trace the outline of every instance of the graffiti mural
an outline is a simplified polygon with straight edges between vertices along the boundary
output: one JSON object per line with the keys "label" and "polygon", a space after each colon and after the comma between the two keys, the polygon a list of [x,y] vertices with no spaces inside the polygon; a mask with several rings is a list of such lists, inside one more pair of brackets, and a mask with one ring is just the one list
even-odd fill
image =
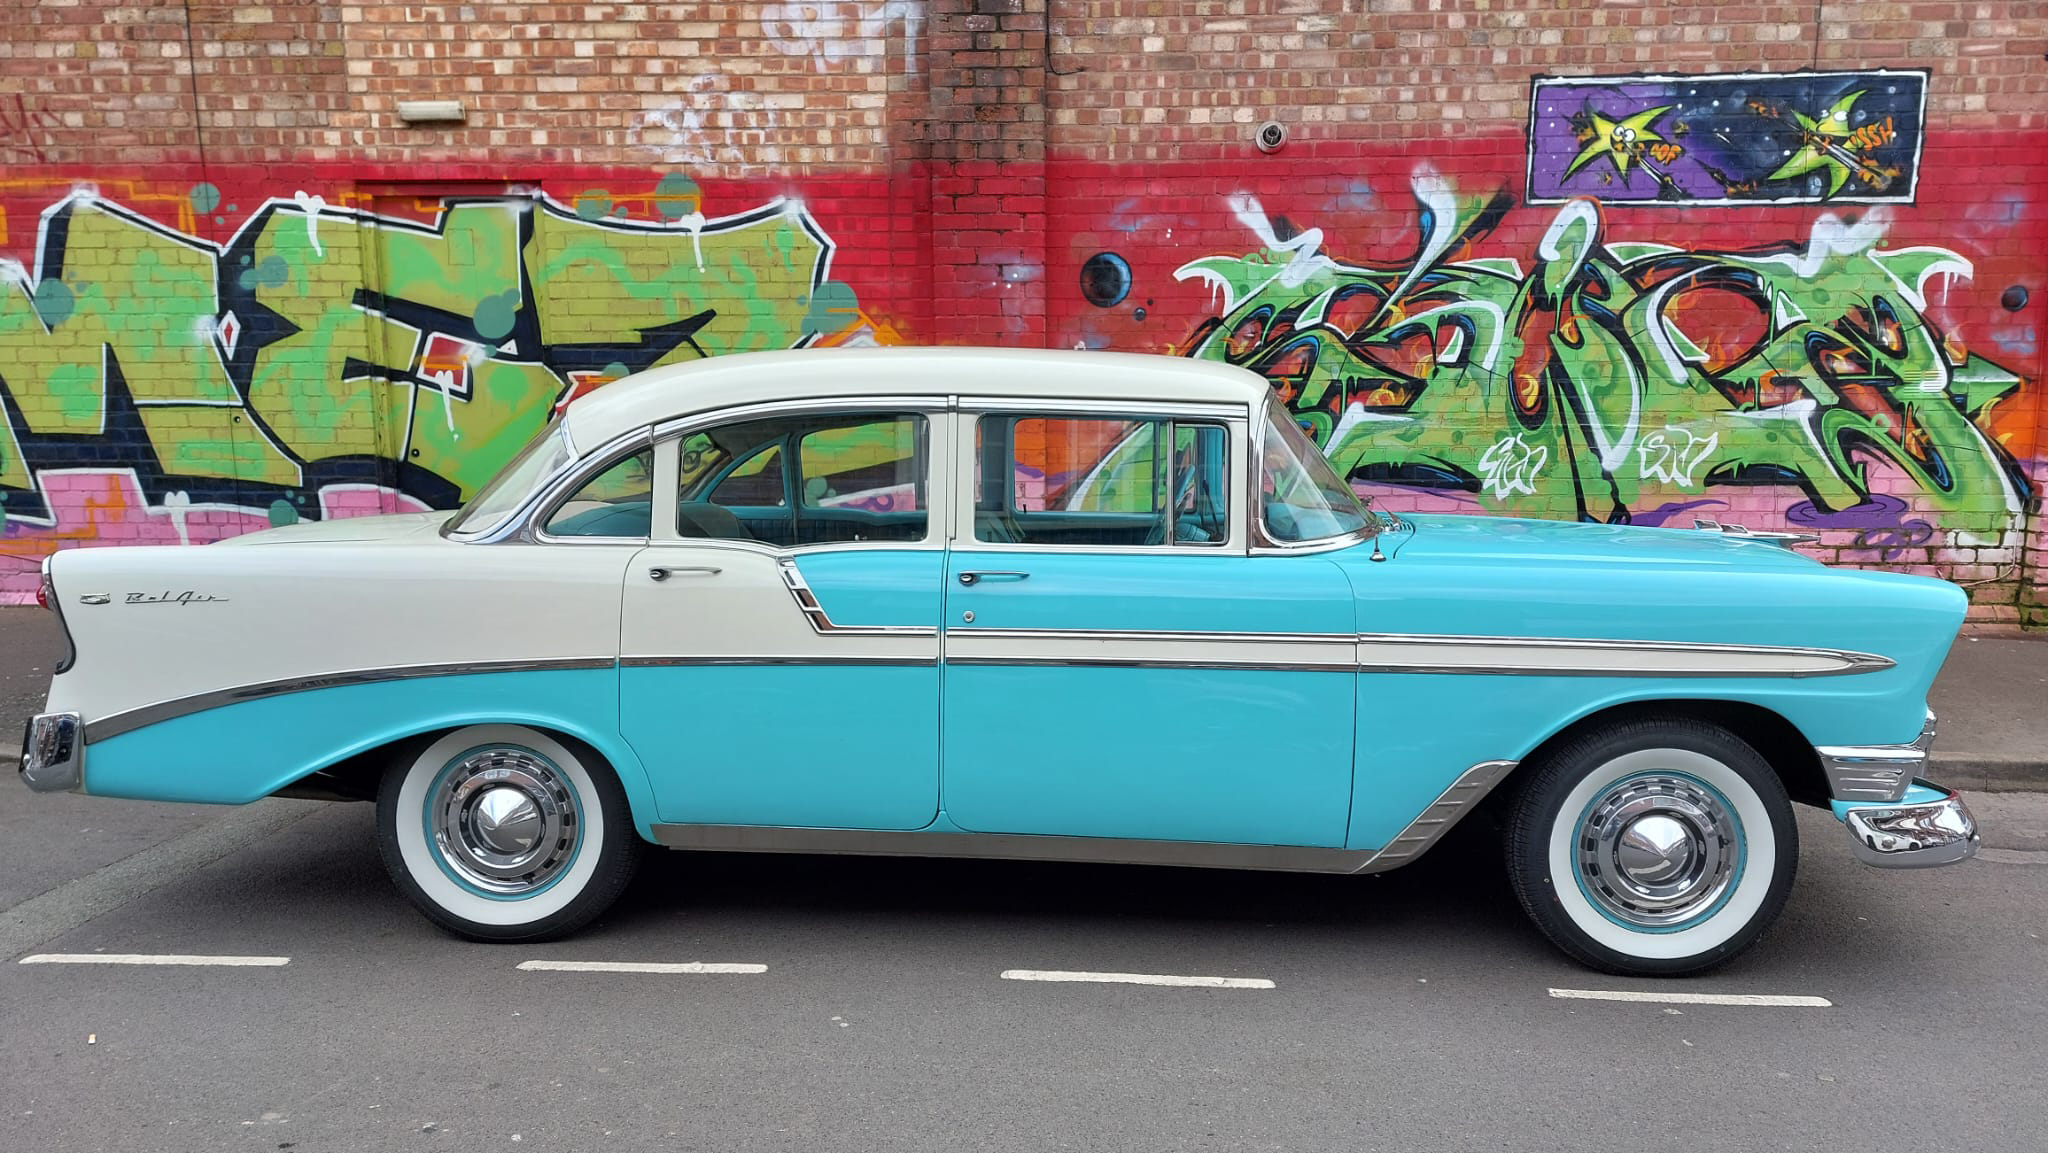
{"label": "graffiti mural", "polygon": [[[829,279],[833,243],[801,205],[781,199],[735,215],[706,218],[694,185],[664,181],[652,220],[631,220],[606,197],[447,199],[421,220],[332,207],[305,193],[264,203],[218,246],[85,191],[69,196],[41,215],[34,270],[0,263],[0,580],[10,592],[47,552],[67,542],[206,541],[271,522],[457,504],[484,482],[571,397],[632,371],[730,351],[879,340],[849,287]],[[217,191],[201,185],[192,207],[222,212]]]}
{"label": "graffiti mural", "polygon": [[1538,204],[1585,196],[1605,202],[1913,201],[1922,139],[1926,80],[1924,72],[1869,71],[1845,73],[1601,78],[1536,78],[1532,86],[1528,182],[1531,200]]}
{"label": "graffiti mural", "polygon": [[1984,427],[1996,406],[2020,390],[2020,377],[1964,348],[1927,319],[1928,294],[1972,273],[1970,262],[1946,248],[1886,246],[1879,211],[1851,220],[1823,213],[1805,239],[1748,251],[1697,251],[1610,239],[1599,207],[1589,199],[1564,203],[1531,249],[1474,256],[1511,205],[1507,195],[1467,196],[1427,173],[1414,182],[1421,227],[1412,259],[1383,267],[1330,258],[1318,228],[1283,234],[1251,197],[1232,203],[1239,220],[1261,240],[1261,251],[1191,261],[1175,275],[1209,285],[1218,310],[1183,345],[1184,354],[1240,364],[1264,374],[1349,479],[1459,496],[1483,511],[1657,525],[1745,486],[1796,486],[1808,499],[1788,517],[1817,526],[1913,533],[1908,503],[1962,543],[2009,544],[2032,497],[2026,477]]}

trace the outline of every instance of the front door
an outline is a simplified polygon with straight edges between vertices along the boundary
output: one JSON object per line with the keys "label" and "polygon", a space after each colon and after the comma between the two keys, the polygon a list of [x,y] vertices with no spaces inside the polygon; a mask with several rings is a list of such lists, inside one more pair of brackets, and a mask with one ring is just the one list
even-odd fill
{"label": "front door", "polygon": [[939,807],[937,629],[945,548],[930,481],[944,431],[929,412],[907,406],[876,411],[803,413],[731,421],[667,443],[666,490],[675,492],[625,576],[621,645],[620,728],[649,770],[661,821],[677,823],[910,830],[931,824]]}
{"label": "front door", "polygon": [[1231,460],[1246,444],[1241,420],[982,414],[974,441],[977,464],[960,481],[974,490],[973,513],[960,515],[946,576],[943,742],[945,812],[952,822],[971,831],[1281,845],[1343,846],[1351,798],[1356,683],[1354,598],[1344,573],[1320,556],[1248,556],[1240,488],[1233,492]]}

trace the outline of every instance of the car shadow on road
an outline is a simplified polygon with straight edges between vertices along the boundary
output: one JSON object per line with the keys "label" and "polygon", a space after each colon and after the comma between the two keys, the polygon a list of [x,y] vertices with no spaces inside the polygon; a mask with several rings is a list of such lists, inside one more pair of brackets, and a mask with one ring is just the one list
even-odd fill
{"label": "car shadow on road", "polygon": [[1177,938],[1196,932],[1223,940],[1242,932],[1304,948],[1326,945],[1390,955],[1411,952],[1440,954],[1447,938],[1465,942],[1474,956],[1546,957],[1547,946],[1521,913],[1502,872],[1497,832],[1475,825],[1456,830],[1423,860],[1394,872],[1361,876],[1015,861],[681,852],[652,852],[625,898],[592,931],[633,937],[684,921],[694,924],[802,925],[813,931],[952,933],[968,938],[984,932],[1062,934],[1072,931]]}

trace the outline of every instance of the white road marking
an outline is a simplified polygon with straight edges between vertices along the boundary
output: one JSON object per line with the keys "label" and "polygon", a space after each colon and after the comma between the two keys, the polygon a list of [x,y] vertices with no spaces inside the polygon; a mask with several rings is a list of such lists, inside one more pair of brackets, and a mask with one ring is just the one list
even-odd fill
{"label": "white road marking", "polygon": [[517,969],[524,971],[636,973],[661,974],[758,974],[767,972],[766,964],[688,962],[684,963],[528,960],[519,964]]}
{"label": "white road marking", "polygon": [[1209,988],[1273,989],[1275,985],[1270,979],[1102,972],[1052,971],[1014,969],[1001,972],[1002,979],[1020,981],[1110,983]]}
{"label": "white road marking", "polygon": [[1769,1007],[1832,1007],[1833,1002],[1818,996],[1750,994],[1719,994],[1672,992],[1653,992],[1549,988],[1551,998],[1647,1003]]}
{"label": "white road marking", "polygon": [[285,966],[291,958],[280,956],[188,955],[166,954],[58,954],[34,954],[21,958],[19,964],[92,964],[182,966],[270,967]]}

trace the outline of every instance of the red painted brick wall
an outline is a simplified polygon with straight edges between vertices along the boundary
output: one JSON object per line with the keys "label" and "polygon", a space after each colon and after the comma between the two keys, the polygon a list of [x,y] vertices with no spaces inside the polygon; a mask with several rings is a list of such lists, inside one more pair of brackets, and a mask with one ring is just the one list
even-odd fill
{"label": "red painted brick wall", "polygon": [[[218,330],[235,298],[277,299],[323,256],[283,247],[305,213],[339,238],[356,221],[433,225],[452,197],[546,197],[515,262],[532,282],[517,317],[546,344],[543,354],[501,348],[476,325],[483,280],[456,285],[461,309],[410,280],[419,316],[450,315],[448,337],[567,392],[606,377],[565,296],[581,274],[555,258],[590,237],[620,267],[619,304],[656,329],[713,310],[704,350],[841,339],[1107,347],[1190,354],[1222,301],[1194,264],[1216,258],[1294,260],[1317,229],[1312,255],[1350,270],[1401,268],[1419,248],[1418,186],[1507,201],[1504,213],[1441,259],[1533,265],[1563,206],[1530,203],[1533,78],[1925,70],[1915,195],[1895,203],[1606,203],[1597,210],[1602,244],[1659,244],[1709,257],[1755,249],[1803,252],[1826,221],[1869,231],[1871,251],[1938,247],[1969,263],[1970,276],[1939,275],[1905,327],[1937,334],[1969,426],[1895,407],[1874,415],[1974,479],[1950,492],[1875,457],[1838,462],[1820,485],[1692,483],[1587,507],[1518,440],[1528,472],[1476,475],[1479,440],[1514,436],[1477,400],[1432,418],[1471,437],[1453,461],[1478,490],[1359,481],[1390,505],[1678,520],[1697,510],[1763,527],[1814,527],[1826,555],[1846,563],[1929,570],[1972,583],[1981,620],[2048,624],[2048,534],[2038,510],[2048,479],[2048,282],[2048,13],[2030,3],[1719,4],[1388,0],[1345,6],[1286,0],[919,0],[722,4],[219,4],[44,0],[13,14],[0,39],[0,256],[20,267],[1,287],[0,382],[11,439],[0,437],[0,597],[21,597],[35,559],[52,548],[133,539],[202,539],[324,509],[320,491],[356,469],[386,505],[451,499],[549,405],[527,398],[484,412],[483,394],[433,384],[425,353],[374,349],[390,330],[346,332],[419,402],[397,416],[382,392],[285,365],[276,327],[261,311],[233,315],[234,355]],[[81,440],[88,408],[125,388],[143,408],[185,400],[171,367],[237,389],[248,420],[220,428],[158,408]],[[489,431],[434,468],[378,453],[417,441],[438,405]],[[167,236],[220,265],[221,299],[193,302],[203,276],[133,277],[134,264]],[[701,286],[649,271],[686,247],[693,212],[721,232]],[[108,469],[118,515],[50,488],[41,477],[90,464]],[[84,379],[97,323],[127,342],[121,380]],[[406,126],[396,105],[410,99],[460,99],[462,124]],[[1690,458],[1641,443],[1624,456],[1634,471],[1680,477]],[[54,220],[76,218],[63,274],[43,290]],[[85,189],[129,223],[86,228]],[[1265,120],[1286,126],[1285,146],[1262,154],[1251,134]],[[207,332],[141,339],[173,318]],[[363,288],[394,274],[365,263]],[[1443,347],[1429,386],[1445,393]]]}

